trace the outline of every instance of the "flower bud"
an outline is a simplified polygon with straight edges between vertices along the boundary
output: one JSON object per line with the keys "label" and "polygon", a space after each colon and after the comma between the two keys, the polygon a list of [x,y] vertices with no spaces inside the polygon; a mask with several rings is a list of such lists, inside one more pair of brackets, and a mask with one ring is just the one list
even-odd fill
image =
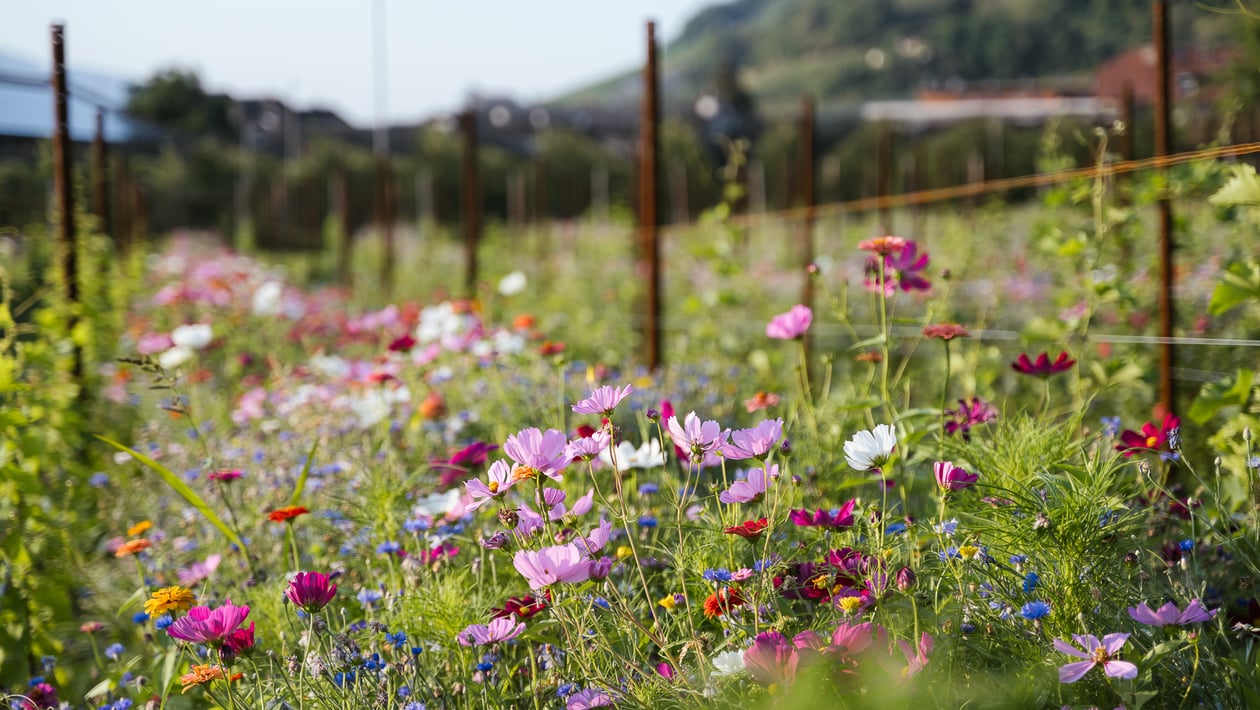
{"label": "flower bud", "polygon": [[646,416],[650,423],[655,423],[659,422],[661,415],[659,411],[654,408],[649,408],[646,412]]}
{"label": "flower bud", "polygon": [[779,452],[782,457],[787,458],[791,456],[793,448],[790,440],[785,438],[779,446]]}
{"label": "flower bud", "polygon": [[1244,428],[1242,434],[1243,441],[1249,443],[1251,440],[1251,431],[1249,426]]}
{"label": "flower bud", "polygon": [[803,480],[801,476],[795,474],[790,478],[792,486],[800,486],[803,484]]}
{"label": "flower bud", "polygon": [[509,529],[513,529],[519,524],[519,512],[515,509],[503,509],[499,511],[498,516],[501,522]]}
{"label": "flower bud", "polygon": [[907,592],[915,586],[917,579],[916,574],[908,567],[904,567],[896,574],[896,584],[899,590],[903,592]]}

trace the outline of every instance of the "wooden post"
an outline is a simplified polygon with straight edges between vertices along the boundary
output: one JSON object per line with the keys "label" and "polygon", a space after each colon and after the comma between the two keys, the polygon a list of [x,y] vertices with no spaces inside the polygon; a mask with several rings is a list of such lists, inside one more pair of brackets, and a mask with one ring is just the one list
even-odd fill
{"label": "wooden post", "polygon": [[114,203],[115,207],[113,233],[116,248],[123,255],[129,254],[132,247],[130,185],[128,162],[126,155],[116,155],[114,161]]}
{"label": "wooden post", "polygon": [[655,22],[647,22],[647,55],[644,70],[639,166],[639,203],[640,261],[647,275],[647,288],[643,329],[643,359],[649,369],[657,370],[662,362],[661,331],[661,265],[659,249],[659,232],[658,198],[659,170],[658,158],[659,138],[658,134],[660,113],[658,101],[657,52],[655,33]]}
{"label": "wooden post", "polygon": [[78,301],[77,246],[72,177],[72,149],[68,126],[67,87],[64,45],[64,25],[55,24],[50,27],[53,57],[52,85],[54,98],[53,168],[54,172],[54,197],[57,216],[57,242],[60,249],[64,294],[71,303]]}
{"label": "wooden post", "polygon": [[462,194],[465,259],[465,280],[464,287],[466,298],[473,299],[476,294],[477,272],[478,268],[477,251],[480,234],[480,194],[478,170],[477,115],[475,111],[470,109],[460,115],[459,120],[463,146],[462,167]]}
{"label": "wooden post", "polygon": [[[1174,248],[1172,231],[1173,223],[1172,206],[1166,188],[1158,203],[1159,255],[1159,277],[1160,289],[1158,298],[1160,349],[1159,383],[1160,401],[1167,413],[1175,411],[1176,399],[1172,373],[1175,361],[1172,339],[1173,335],[1174,306],[1173,295],[1174,281],[1173,268]],[[1154,153],[1156,157],[1169,155],[1171,146],[1170,105],[1171,101],[1168,8],[1165,0],[1157,0],[1153,5],[1153,30],[1156,53],[1156,70]]]}

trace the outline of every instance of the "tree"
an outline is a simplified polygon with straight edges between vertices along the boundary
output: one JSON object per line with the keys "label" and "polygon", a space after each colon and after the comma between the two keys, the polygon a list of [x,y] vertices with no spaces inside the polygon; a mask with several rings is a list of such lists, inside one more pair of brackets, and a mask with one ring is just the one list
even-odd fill
{"label": "tree", "polygon": [[231,99],[224,95],[206,95],[196,73],[175,68],[160,71],[145,83],[132,89],[126,110],[133,115],[169,129],[201,136],[209,135],[231,140],[235,131],[230,118]]}

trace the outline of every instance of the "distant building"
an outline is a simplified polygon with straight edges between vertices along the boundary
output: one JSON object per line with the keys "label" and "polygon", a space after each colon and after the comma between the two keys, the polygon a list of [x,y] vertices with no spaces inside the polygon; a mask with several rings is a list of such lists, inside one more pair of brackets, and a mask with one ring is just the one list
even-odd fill
{"label": "distant building", "polygon": [[[1236,48],[1185,46],[1176,48],[1170,60],[1171,88],[1173,102],[1211,103],[1220,96],[1223,86],[1219,76],[1239,59]],[[1154,47],[1148,44],[1127,51],[1100,65],[1096,73],[1094,91],[1095,96],[1119,99],[1124,95],[1125,87],[1131,87],[1135,104],[1150,105],[1154,103],[1156,87],[1156,55]]]}

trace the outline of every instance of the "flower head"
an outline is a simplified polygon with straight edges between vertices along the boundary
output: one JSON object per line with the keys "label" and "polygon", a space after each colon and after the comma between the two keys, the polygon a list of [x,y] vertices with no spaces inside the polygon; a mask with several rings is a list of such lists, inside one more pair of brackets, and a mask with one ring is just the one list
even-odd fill
{"label": "flower head", "polygon": [[1186,607],[1184,611],[1179,610],[1175,603],[1170,601],[1154,611],[1144,602],[1136,607],[1131,607],[1128,611],[1131,618],[1140,623],[1152,626],[1183,626],[1188,624],[1199,623],[1211,620],[1217,615],[1219,609],[1208,610],[1204,607],[1199,599],[1193,599]]}
{"label": "flower head", "polygon": [[598,414],[606,417],[610,416],[617,405],[633,392],[633,388],[630,384],[620,388],[609,386],[603,386],[595,389],[584,399],[572,406],[572,412],[584,414]]}
{"label": "flower head", "polygon": [[506,462],[496,461],[490,467],[487,473],[488,482],[484,483],[478,479],[473,479],[465,482],[465,489],[472,499],[471,503],[465,506],[465,510],[472,511],[477,509],[487,502],[500,498],[514,485],[517,479],[513,479],[512,470]]}
{"label": "flower head", "polygon": [[860,431],[844,444],[846,459],[851,468],[860,471],[869,471],[880,467],[887,463],[896,445],[896,433],[892,425],[882,424],[876,426],[874,430]]}
{"label": "flower head", "polygon": [[1067,371],[1077,362],[1070,358],[1067,352],[1061,352],[1052,363],[1049,358],[1048,353],[1042,352],[1037,356],[1035,361],[1031,360],[1027,354],[1021,354],[1012,365],[1013,369],[1023,374],[1044,378]]}
{"label": "flower head", "polygon": [[148,539],[141,538],[128,541],[119,546],[114,552],[115,556],[119,558],[138,553],[149,548],[153,543]]}
{"label": "flower head", "polygon": [[812,323],[812,310],[807,306],[799,304],[794,306],[787,312],[774,316],[768,323],[765,331],[767,336],[774,339],[791,340],[798,339],[804,335]]}
{"label": "flower head", "polygon": [[[884,256],[885,269],[892,274],[892,279],[886,279],[886,284],[895,284],[900,287],[902,291],[908,292],[913,290],[926,291],[930,289],[930,283],[922,275],[929,263],[929,256],[926,252],[919,256],[917,243],[911,240],[906,240],[904,246],[897,254]],[[965,330],[960,329],[965,336]]]}
{"label": "flower head", "polygon": [[767,491],[769,482],[778,476],[778,464],[769,466],[769,476],[763,468],[752,469],[746,480],[733,483],[728,490],[721,492],[718,498],[721,503],[728,504],[751,502],[755,502],[761,499]]}
{"label": "flower head", "polygon": [[991,405],[980,398],[974,396],[966,400],[958,400],[960,406],[955,410],[947,410],[943,413],[948,417],[944,427],[947,434],[961,433],[964,440],[970,441],[970,429],[974,426],[995,420],[998,415],[997,410]]}
{"label": "flower head", "polygon": [[752,458],[763,461],[778,443],[782,436],[783,419],[779,418],[772,420],[764,420],[754,427],[749,429],[737,429],[730,433],[731,443],[722,446],[723,455],[730,459]]}
{"label": "flower head", "polygon": [[209,480],[226,483],[240,478],[244,475],[242,471],[236,470],[223,469],[212,472],[206,475]]}
{"label": "flower head", "polygon": [[856,504],[856,499],[851,499],[835,512],[830,512],[822,509],[818,509],[812,513],[808,510],[792,510],[789,514],[789,520],[797,526],[826,527],[851,527],[854,523],[853,511]]}
{"label": "flower head", "polygon": [[746,411],[751,414],[757,411],[768,409],[770,407],[777,406],[780,402],[780,397],[776,393],[759,391],[752,397],[743,402]]}
{"label": "flower head", "polygon": [[287,506],[270,511],[268,514],[269,521],[280,523],[290,521],[300,516],[311,512],[306,507],[300,506]]}
{"label": "flower head", "polygon": [[173,638],[190,642],[218,646],[222,644],[228,635],[237,629],[248,615],[250,610],[249,606],[234,606],[229,598],[222,606],[215,609],[199,606],[190,607],[186,616],[176,619],[166,631]]}
{"label": "flower head", "polygon": [[877,255],[885,256],[901,252],[908,242],[903,238],[895,236],[881,236],[861,241],[858,245],[859,249],[870,252]]}
{"label": "flower head", "polygon": [[521,550],[515,553],[513,560],[514,566],[526,579],[532,589],[537,590],[558,582],[574,583],[584,581],[589,578],[591,562],[583,552],[573,545],[559,545],[544,548],[536,551],[528,550]]}
{"label": "flower head", "polygon": [[191,591],[178,586],[172,586],[159,589],[151,594],[151,598],[144,603],[144,612],[153,617],[172,611],[185,611],[196,603],[196,597]]}
{"label": "flower head", "polygon": [[503,452],[517,465],[513,467],[513,477],[518,480],[531,478],[540,473],[556,480],[562,479],[562,472],[571,460],[564,455],[567,439],[561,431],[550,429],[543,433],[538,428],[530,427],[508,437],[503,447]]}
{"label": "flower head", "polygon": [[221,666],[209,664],[200,664],[192,667],[189,673],[182,675],[179,680],[183,687],[181,692],[186,693],[194,687],[219,679],[236,680],[242,674],[236,674],[229,677]]}
{"label": "flower head", "polygon": [[1137,677],[1138,667],[1130,662],[1116,660],[1119,650],[1125,643],[1129,635],[1124,633],[1115,633],[1104,636],[1101,641],[1093,635],[1073,635],[1074,641],[1083,647],[1083,651],[1060,639],[1054,639],[1053,645],[1055,649],[1068,655],[1086,660],[1066,664],[1059,668],[1059,677],[1061,683],[1073,683],[1079,680],[1090,670],[1101,663],[1107,677],[1131,679]]}
{"label": "flower head", "polygon": [[296,606],[308,613],[315,613],[328,604],[336,595],[337,585],[332,583],[330,575],[317,572],[298,572],[291,580],[285,592],[286,598]]}
{"label": "flower head", "polygon": [[667,429],[674,444],[690,454],[692,462],[702,462],[706,455],[717,451],[723,443],[723,433],[719,424],[715,421],[710,420],[702,422],[693,410],[687,414],[681,425],[676,416],[670,416],[667,421]]}
{"label": "flower head", "polygon": [[480,645],[488,645],[515,638],[525,629],[525,623],[515,622],[511,616],[504,616],[493,619],[489,624],[471,624],[457,635],[457,639],[460,644],[465,646]]}
{"label": "flower head", "polygon": [[960,490],[972,486],[978,479],[978,474],[970,473],[963,469],[955,466],[952,462],[935,462],[934,467],[935,480],[942,490]]}
{"label": "flower head", "polygon": [[754,539],[759,537],[768,528],[768,519],[764,517],[754,521],[747,521],[739,525],[724,528],[724,533],[735,535],[748,539]]}
{"label": "flower head", "polygon": [[1180,422],[1178,417],[1170,413],[1166,413],[1158,426],[1151,422],[1144,423],[1140,433],[1129,430],[1125,430],[1120,436],[1120,442],[1115,445],[1116,450],[1121,451],[1125,457],[1131,457],[1136,453],[1149,452],[1153,453],[1158,452],[1167,447],[1171,448],[1169,444],[1171,433],[1179,428]]}
{"label": "flower head", "polygon": [[780,686],[789,685],[794,681],[800,658],[795,645],[784,635],[777,631],[766,631],[757,635],[752,646],[744,654],[744,666],[756,682],[764,686],[775,684]]}
{"label": "flower head", "polygon": [[965,327],[955,323],[943,323],[941,324],[931,324],[923,328],[923,334],[926,338],[933,339],[939,339],[947,341],[960,337],[967,337],[971,335]]}

